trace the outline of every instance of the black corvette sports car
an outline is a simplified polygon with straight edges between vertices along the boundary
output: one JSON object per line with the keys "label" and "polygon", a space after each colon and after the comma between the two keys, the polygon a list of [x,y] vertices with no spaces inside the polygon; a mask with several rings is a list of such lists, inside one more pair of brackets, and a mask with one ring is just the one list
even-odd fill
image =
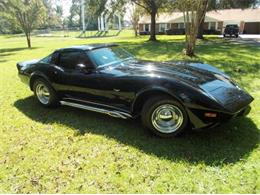
{"label": "black corvette sports car", "polygon": [[186,62],[157,62],[140,60],[135,58],[125,50],[114,44],[95,44],[89,45],[76,46],[57,50],[48,56],[42,59],[17,63],[18,72],[22,81],[28,84],[31,90],[34,91],[36,97],[40,104],[47,107],[51,107],[59,105],[65,105],[108,114],[114,117],[124,118],[122,119],[141,117],[143,124],[154,133],[162,137],[167,137],[179,134],[188,128],[202,128],[214,126],[234,117],[246,115],[250,110],[249,104],[253,101],[252,97],[235,83],[225,74],[219,70],[207,64]]}

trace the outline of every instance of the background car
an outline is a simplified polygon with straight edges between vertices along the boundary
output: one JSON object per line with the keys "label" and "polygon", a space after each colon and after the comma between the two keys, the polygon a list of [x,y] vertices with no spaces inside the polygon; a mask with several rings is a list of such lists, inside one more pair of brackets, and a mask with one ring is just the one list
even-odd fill
{"label": "background car", "polygon": [[235,24],[229,24],[231,25],[226,25],[225,29],[224,30],[223,36],[225,37],[228,36],[230,37],[235,36],[237,38],[238,38],[239,32],[239,26]]}

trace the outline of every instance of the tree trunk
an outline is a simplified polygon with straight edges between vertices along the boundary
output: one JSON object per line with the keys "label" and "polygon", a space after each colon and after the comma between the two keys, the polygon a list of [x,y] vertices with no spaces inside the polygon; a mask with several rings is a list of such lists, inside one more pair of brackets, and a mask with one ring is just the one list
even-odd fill
{"label": "tree trunk", "polygon": [[195,56],[195,53],[196,39],[198,35],[198,31],[201,24],[205,24],[202,22],[205,17],[206,9],[207,11],[208,0],[197,0],[197,4],[194,4],[197,6],[188,5],[185,9],[183,13],[184,13],[185,28],[186,38],[186,49],[185,54],[191,57]]}
{"label": "tree trunk", "polygon": [[200,39],[204,39],[203,35],[204,27],[204,23],[207,9],[209,1],[210,0],[206,0],[202,1],[202,2],[201,6],[199,10],[197,10],[198,24],[199,22],[198,27],[198,31],[197,38]]}
{"label": "tree trunk", "polygon": [[150,36],[149,41],[157,41],[156,36],[156,11],[152,11],[151,14],[151,23]]}
{"label": "tree trunk", "polygon": [[26,33],[26,36],[28,48],[31,48],[31,42],[30,33]]}
{"label": "tree trunk", "polygon": [[196,36],[195,34],[191,34],[188,38],[188,42],[186,44],[186,55],[190,57],[194,57],[195,55],[195,50],[196,40]]}
{"label": "tree trunk", "polygon": [[135,33],[135,37],[139,36],[138,35],[138,32],[136,26],[134,29]]}
{"label": "tree trunk", "polygon": [[202,19],[200,24],[199,25],[197,38],[200,39],[204,39],[203,35],[204,31],[204,27],[205,15]]}
{"label": "tree trunk", "polygon": [[186,55],[190,57],[193,57],[194,55],[194,51],[193,47],[189,44],[187,44],[186,51]]}
{"label": "tree trunk", "polygon": [[134,22],[133,28],[134,28],[135,37],[139,36],[138,35],[138,22]]}
{"label": "tree trunk", "polygon": [[188,50],[188,54],[187,55],[191,57],[195,57],[196,56],[195,52],[196,44],[196,35],[192,37],[191,36],[190,45],[190,46]]}

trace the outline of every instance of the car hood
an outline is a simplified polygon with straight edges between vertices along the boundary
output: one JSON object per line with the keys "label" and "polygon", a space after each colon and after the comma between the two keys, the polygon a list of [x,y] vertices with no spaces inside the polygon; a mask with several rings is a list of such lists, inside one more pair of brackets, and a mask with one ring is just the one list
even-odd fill
{"label": "car hood", "polygon": [[40,59],[33,59],[31,60],[20,62],[17,63],[21,65],[21,66],[25,66],[34,64],[40,61],[38,60]]}
{"label": "car hood", "polygon": [[19,71],[22,71],[27,68],[33,65],[38,62],[39,62],[39,59],[34,59],[32,60],[19,62],[17,63],[17,67]]}
{"label": "car hood", "polygon": [[124,62],[112,68],[110,66],[109,69],[115,74],[119,76],[139,76],[161,78],[165,78],[179,82],[187,83],[192,86],[196,86],[197,87],[206,83],[216,80],[223,79],[223,77],[227,78],[229,77],[216,68],[206,64],[180,61],[176,62],[159,62],[139,60],[132,60],[130,61]]}

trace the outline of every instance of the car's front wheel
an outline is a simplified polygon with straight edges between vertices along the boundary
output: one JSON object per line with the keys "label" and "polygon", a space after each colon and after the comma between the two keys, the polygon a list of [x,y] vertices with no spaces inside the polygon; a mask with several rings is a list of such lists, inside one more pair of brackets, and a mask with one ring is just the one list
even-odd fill
{"label": "car's front wheel", "polygon": [[177,135],[178,135],[184,131],[187,127],[189,122],[188,116],[186,112],[184,107],[177,101],[167,96],[157,96],[147,101],[143,107],[141,115],[143,124],[150,130],[155,134],[161,137],[171,137]]}
{"label": "car's front wheel", "polygon": [[57,106],[59,101],[58,102],[58,97],[54,89],[43,79],[39,79],[41,78],[37,79],[36,79],[33,84],[33,89],[35,96],[40,104],[46,107],[52,107]]}

